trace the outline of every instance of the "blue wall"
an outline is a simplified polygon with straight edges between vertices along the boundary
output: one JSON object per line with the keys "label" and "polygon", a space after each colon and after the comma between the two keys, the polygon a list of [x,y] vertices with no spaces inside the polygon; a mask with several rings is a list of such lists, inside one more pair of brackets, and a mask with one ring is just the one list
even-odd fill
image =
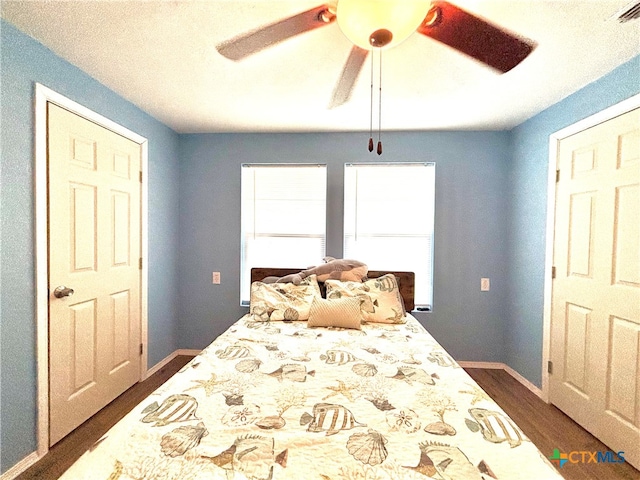
{"label": "blue wall", "polygon": [[525,122],[511,131],[511,159],[508,180],[510,187],[510,208],[508,212],[509,247],[507,261],[509,268],[509,296],[506,349],[505,353],[506,363],[536,385],[541,386],[544,270],[546,230],[549,135],[580,120],[632,96],[640,92],[640,55],[635,58]]}
{"label": "blue wall", "polygon": [[[436,200],[434,313],[416,315],[456,358],[464,360],[502,361],[506,315],[507,269],[505,254],[507,247],[506,212],[508,198],[509,134],[505,132],[433,132],[411,133],[388,132],[383,134],[385,153],[381,158],[366,151],[368,135],[363,133],[281,134],[198,134],[181,136],[180,230],[184,235],[180,244],[179,264],[180,292],[180,318],[189,320],[189,328],[181,328],[178,343],[185,348],[203,348],[247,310],[239,307],[240,209],[240,164],[251,162],[297,162],[326,163],[328,167],[328,226],[327,255],[342,257],[343,167],[345,162],[398,161],[436,161]],[[492,291],[480,293],[480,279],[483,275],[492,279]],[[222,283],[216,286],[210,282],[213,270],[221,272]]]}
{"label": "blue wall", "polygon": [[1,29],[1,161],[1,264],[0,317],[1,335],[0,422],[0,472],[6,470],[36,449],[36,333],[35,310],[33,160],[34,132],[34,101],[35,81],[40,83],[147,138],[149,143],[149,365],[153,365],[176,350],[175,320],[177,316],[176,287],[176,267],[179,165],[178,160],[178,135],[168,128],[10,25],[2,20]]}

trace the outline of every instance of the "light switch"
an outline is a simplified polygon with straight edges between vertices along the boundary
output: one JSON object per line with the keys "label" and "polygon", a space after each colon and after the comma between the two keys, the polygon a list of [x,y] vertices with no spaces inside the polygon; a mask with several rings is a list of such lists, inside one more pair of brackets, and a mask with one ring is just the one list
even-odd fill
{"label": "light switch", "polygon": [[481,291],[489,291],[490,289],[490,279],[488,278],[481,278]]}
{"label": "light switch", "polygon": [[213,272],[212,277],[212,283],[215,284],[219,284],[221,283],[221,279],[220,272]]}

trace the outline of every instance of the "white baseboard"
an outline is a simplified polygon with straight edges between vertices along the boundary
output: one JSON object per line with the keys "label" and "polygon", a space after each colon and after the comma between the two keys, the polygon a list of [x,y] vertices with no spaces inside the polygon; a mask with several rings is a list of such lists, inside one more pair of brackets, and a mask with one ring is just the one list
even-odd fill
{"label": "white baseboard", "polygon": [[15,478],[37,462],[40,458],[37,452],[32,452],[0,476],[0,480],[11,480]]}
{"label": "white baseboard", "polygon": [[183,355],[191,356],[195,356],[201,353],[202,351],[203,350],[193,349],[180,349],[176,351],[176,355],[178,356]]}
{"label": "white baseboard", "polygon": [[[149,378],[152,375],[157,372],[175,358],[180,355],[195,356],[202,352],[201,350],[193,349],[178,349],[159,362],[151,368],[146,371],[145,379]],[[1,480],[5,479],[0,479]]]}
{"label": "white baseboard", "polygon": [[506,365],[504,363],[494,362],[488,362],[466,361],[458,361],[459,365],[464,368],[469,368],[492,369],[505,369]]}
{"label": "white baseboard", "polygon": [[509,366],[503,363],[497,362],[485,362],[463,361],[458,361],[459,365],[464,368],[500,369],[504,370],[525,387],[544,401],[544,398],[542,390]]}
{"label": "white baseboard", "polygon": [[505,364],[505,371],[511,375],[511,376],[517,380],[524,386],[537,396],[544,400],[544,398],[542,390],[524,377],[515,370],[509,366]]}

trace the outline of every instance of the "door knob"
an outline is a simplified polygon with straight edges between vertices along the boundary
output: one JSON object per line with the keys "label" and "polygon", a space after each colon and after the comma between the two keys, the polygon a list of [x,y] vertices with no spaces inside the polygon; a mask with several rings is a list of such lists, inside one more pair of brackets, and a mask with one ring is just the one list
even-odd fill
{"label": "door knob", "polygon": [[70,288],[63,286],[58,286],[53,292],[55,297],[60,298],[61,298],[74,295],[74,290]]}

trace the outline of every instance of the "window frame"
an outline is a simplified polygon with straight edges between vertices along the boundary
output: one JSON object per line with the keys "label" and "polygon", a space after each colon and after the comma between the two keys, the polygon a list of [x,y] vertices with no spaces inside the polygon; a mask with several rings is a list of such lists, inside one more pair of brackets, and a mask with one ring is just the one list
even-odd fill
{"label": "window frame", "polygon": [[[319,240],[322,253],[320,257],[314,260],[309,255],[309,261],[305,261],[301,264],[308,265],[320,262],[326,255],[327,227],[328,172],[328,165],[319,163],[241,163],[241,199],[240,214],[241,218],[240,261],[240,305],[246,307],[250,302],[250,283],[251,267],[270,267],[297,268],[299,265],[287,265],[269,261],[267,265],[255,265],[247,258],[248,246],[247,239],[252,233],[254,238],[277,239],[277,238],[290,239],[302,238]],[[291,169],[302,168],[321,168],[324,173],[323,207],[322,233],[310,233],[256,232],[255,209],[256,202],[255,193],[255,176],[253,182],[253,193],[245,195],[244,187],[247,180],[245,176],[246,169],[261,169],[263,168]],[[252,199],[254,203],[252,209],[253,228],[249,231],[245,230],[245,203]],[[298,263],[294,259],[292,263]]]}
{"label": "window frame", "polygon": [[[343,191],[344,199],[343,222],[343,253],[344,257],[356,258],[369,264],[370,270],[389,270],[389,267],[377,267],[375,261],[371,262],[363,256],[353,252],[353,247],[349,248],[348,243],[353,241],[348,237],[357,235],[356,228],[353,223],[357,221],[357,212],[355,219],[349,217],[351,208],[357,208],[357,193],[347,191],[352,186],[348,178],[348,169],[352,167],[361,167],[365,168],[374,167],[396,167],[409,166],[413,167],[424,166],[432,169],[427,175],[427,180],[433,182],[425,187],[425,193],[430,197],[426,200],[430,209],[425,216],[430,228],[429,232],[421,234],[407,234],[406,238],[417,238],[424,237],[426,242],[430,243],[429,250],[425,256],[427,264],[424,271],[414,268],[394,267],[395,270],[405,269],[416,273],[416,298],[415,309],[419,311],[432,311],[434,300],[435,225],[436,181],[436,162],[349,162],[344,164],[344,174]],[[418,288],[427,288],[428,292],[422,295],[418,293]],[[355,197],[356,205],[352,207],[348,203],[352,201],[348,196]],[[397,235],[389,235],[388,238],[406,236],[401,233]],[[424,287],[420,287],[421,282],[425,283]],[[422,282],[419,278],[426,276]],[[374,239],[376,235],[368,237]],[[386,235],[379,235],[383,239]]]}

